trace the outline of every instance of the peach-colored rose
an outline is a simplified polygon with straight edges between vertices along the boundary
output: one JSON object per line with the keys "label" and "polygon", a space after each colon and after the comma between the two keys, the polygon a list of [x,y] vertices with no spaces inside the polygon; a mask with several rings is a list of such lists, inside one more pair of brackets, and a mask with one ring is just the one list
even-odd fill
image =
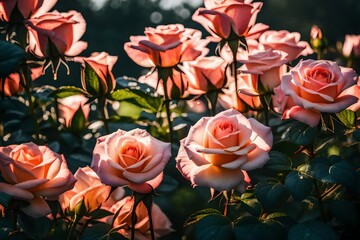
{"label": "peach-colored rose", "polygon": [[[0,2],[0,20],[8,22],[13,21],[22,21],[26,19],[37,17],[47,12],[56,4],[57,0],[3,0],[1,1]],[[13,12],[16,7],[21,14],[23,18],[24,19],[12,19],[11,17]]]}
{"label": "peach-colored rose", "polygon": [[272,48],[272,49],[285,52],[287,55],[287,60],[290,61],[294,60],[301,55],[305,56],[314,53],[310,46],[306,41],[300,41],[301,34],[297,32],[290,32],[286,30],[274,31],[276,30],[270,30],[265,32],[260,36],[259,41],[262,44],[267,48]]}
{"label": "peach-colored rose", "polygon": [[41,58],[58,58],[62,56],[76,56],[87,48],[87,42],[79,41],[86,29],[86,22],[80,13],[75,11],[70,11],[66,13],[60,13],[56,11],[52,12],[46,13],[36,18],[30,19],[26,21],[27,27],[29,31],[29,51],[37,56]]}
{"label": "peach-colored rose", "polygon": [[193,186],[204,186],[212,188],[219,191],[229,190],[240,187],[244,180],[243,170],[251,170],[262,167],[269,159],[268,151],[271,149],[273,136],[270,128],[263,125],[254,119],[247,119],[239,112],[233,109],[229,109],[218,114],[213,117],[204,117],[198,121],[195,125],[190,128],[188,136],[181,141],[179,152],[176,158],[176,166],[185,178],[191,181]]}
{"label": "peach-colored rose", "polygon": [[[129,240],[131,238],[132,216],[134,202],[134,198],[128,196],[119,201],[114,204],[107,210],[111,212],[116,213],[120,208],[120,212],[114,221],[114,227],[122,227],[117,231]],[[140,202],[135,211],[136,216],[135,231],[135,239],[140,240],[147,240],[151,238],[150,231],[150,225],[148,213],[147,209],[143,202]],[[156,239],[166,235],[174,231],[171,227],[171,223],[167,217],[155,203],[153,203],[151,209],[153,224],[154,233]],[[114,219],[108,218],[108,222],[111,223]]]}
{"label": "peach-colored rose", "polygon": [[138,129],[134,129],[128,132],[119,130],[111,134],[99,137],[93,152],[93,160],[92,164],[93,168],[98,174],[102,182],[113,187],[124,186],[126,185],[134,191],[141,193],[148,193],[160,185],[163,178],[163,170],[171,156],[171,147],[170,143],[161,142],[153,137],[144,130]]}
{"label": "peach-colored rose", "polygon": [[72,188],[76,180],[68,168],[66,161],[63,156],[54,152],[45,146],[39,146],[33,143],[25,143],[18,145],[10,145],[6,147],[0,147],[0,169],[2,176],[6,182],[0,182],[0,191],[10,195],[15,199],[25,200],[30,202],[29,206],[23,209],[26,213],[35,217],[44,216],[50,213],[50,209],[43,198],[50,200],[56,200],[60,194]]}
{"label": "peach-colored rose", "polygon": [[197,30],[188,28],[184,28],[184,26],[180,24],[172,24],[168,25],[160,25],[155,28],[149,27],[145,28],[145,36],[130,36],[130,42],[125,43],[124,48],[129,57],[137,64],[144,67],[173,67],[181,62],[194,60],[201,55],[205,55],[208,51],[204,46],[209,42],[205,40],[201,40],[201,32]]}
{"label": "peach-colored rose", "polygon": [[282,75],[286,73],[287,69],[285,63],[289,62],[286,59],[287,54],[283,52],[270,49],[262,50],[258,49],[250,52],[246,55],[241,55],[238,61],[244,64],[238,69],[243,73],[247,73],[259,75],[260,80],[265,92],[270,92],[276,87],[280,84],[281,79]]}
{"label": "peach-colored rose", "polygon": [[[259,2],[254,3],[250,3],[253,1],[235,0],[226,1],[222,0],[205,0],[204,2],[205,8],[198,8],[191,18],[195,21],[198,22],[213,36],[217,38],[228,39],[234,34],[239,37],[246,36],[250,35],[249,32],[254,25],[258,14],[263,4]],[[253,35],[258,33],[252,33]]]}
{"label": "peach-colored rose", "polygon": [[98,176],[89,166],[83,168],[79,168],[74,175],[77,180],[72,190],[67,191],[59,196],[59,201],[61,206],[63,210],[68,209],[69,211],[73,211],[77,205],[83,201],[85,208],[87,213],[91,212],[96,209],[108,198],[110,193],[111,187],[106,185],[102,184]]}
{"label": "peach-colored rose", "polygon": [[194,61],[186,63],[185,67],[186,66],[190,74],[188,75],[189,79],[190,87],[191,88],[201,93],[205,93],[212,90],[216,90],[220,89],[225,85],[227,77],[226,68],[228,64],[222,58],[214,56],[210,57],[201,57]]}
{"label": "peach-colored rose", "polygon": [[346,35],[342,50],[344,56],[346,57],[350,57],[352,53],[355,57],[360,57],[360,35]]}
{"label": "peach-colored rose", "polygon": [[88,117],[90,110],[90,105],[85,103],[89,100],[85,96],[81,95],[72,95],[74,96],[65,97],[67,98],[58,99],[59,118],[63,121],[66,127],[71,127],[71,125],[73,118],[75,114],[80,108],[83,113],[86,120]]}
{"label": "peach-colored rose", "polygon": [[285,95],[290,96],[296,105],[284,111],[283,118],[292,118],[305,123],[312,127],[317,126],[320,121],[321,113],[337,113],[347,108],[358,101],[358,97],[360,92],[360,86],[356,85],[357,81],[357,75],[353,69],[341,67],[335,62],[322,60],[308,60],[299,62],[289,73],[284,75],[281,81],[281,89]]}
{"label": "peach-colored rose", "polygon": [[[105,52],[95,52],[91,54],[91,56],[86,58],[82,57],[75,57],[73,61],[82,63],[83,67],[82,71],[82,78],[81,80],[83,88],[87,90],[91,94],[107,94],[111,93],[114,89],[116,85],[115,79],[112,73],[112,69],[116,62],[118,58],[117,56],[112,56]],[[85,72],[87,67],[89,67],[94,70],[98,77],[101,85],[99,92],[96,92],[88,88],[86,82],[86,76]]]}
{"label": "peach-colored rose", "polygon": [[4,79],[0,79],[0,93],[1,93],[5,96],[12,96],[21,93],[23,90],[23,88],[20,83],[20,77],[19,73],[13,73]]}

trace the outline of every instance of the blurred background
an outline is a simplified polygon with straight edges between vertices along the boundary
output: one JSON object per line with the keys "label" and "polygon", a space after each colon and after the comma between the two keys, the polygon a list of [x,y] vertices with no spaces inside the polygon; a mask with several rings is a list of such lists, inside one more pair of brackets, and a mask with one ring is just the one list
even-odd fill
{"label": "blurred background", "polygon": [[[82,39],[89,44],[87,50],[81,54],[87,56],[96,51],[106,51],[111,55],[115,55],[119,57],[118,61],[113,70],[115,77],[124,75],[137,78],[146,71],[137,65],[128,57],[123,49],[124,43],[128,41],[131,35],[143,35],[144,27],[154,27],[160,24],[181,23],[190,28],[195,28],[202,31],[204,37],[209,35],[200,24],[192,21],[191,17],[197,7],[203,6],[203,0],[74,0],[70,1],[59,0],[55,8],[60,11],[76,10],[82,13],[87,23],[87,30]],[[323,33],[329,40],[329,44],[334,46],[337,41],[343,42],[345,34],[360,34],[360,1],[356,0],[301,0],[264,0],[264,5],[258,16],[257,22],[266,23],[272,30],[284,30],[301,32],[302,40],[309,41],[309,33],[312,25],[316,24],[322,29]],[[59,78],[54,84],[65,85],[78,85],[63,73],[66,71],[62,67]],[[77,67],[72,71],[71,78],[78,76]],[[39,85],[46,80],[40,78]]]}

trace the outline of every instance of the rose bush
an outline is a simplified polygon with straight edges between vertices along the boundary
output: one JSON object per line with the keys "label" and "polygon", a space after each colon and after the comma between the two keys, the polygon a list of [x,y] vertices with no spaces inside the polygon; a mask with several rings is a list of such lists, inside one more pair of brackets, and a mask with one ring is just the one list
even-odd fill
{"label": "rose bush", "polygon": [[134,191],[141,193],[148,193],[160,185],[163,178],[163,170],[171,155],[171,150],[170,143],[162,142],[154,138],[144,130],[135,129],[128,132],[119,130],[111,134],[99,137],[93,152],[93,158],[92,167],[99,176],[102,182],[113,187],[124,186],[126,185]]}
{"label": "rose bush", "polygon": [[11,196],[15,199],[26,200],[31,204],[22,210],[32,216],[37,217],[44,216],[50,213],[50,209],[44,199],[51,200],[57,200],[60,194],[72,188],[75,184],[76,180],[68,168],[66,161],[63,156],[54,152],[46,146],[39,146],[33,143],[26,143],[18,145],[10,145],[6,147],[0,147],[0,169],[2,176],[6,182],[0,182],[0,192],[3,192]]}
{"label": "rose bush", "polygon": [[283,112],[283,119],[292,118],[305,123],[314,128],[320,121],[321,113],[336,113],[340,112],[358,101],[360,86],[356,85],[357,81],[357,77],[356,72],[352,69],[339,66],[336,62],[321,60],[303,60],[287,73],[283,77],[281,81],[281,89],[284,94],[291,97],[296,105],[288,109]]}
{"label": "rose bush", "polygon": [[181,141],[179,152],[176,158],[176,166],[185,178],[191,181],[193,186],[204,186],[213,188],[219,191],[230,190],[242,184],[244,180],[243,170],[251,170],[262,167],[269,159],[268,152],[272,146],[272,136],[271,129],[263,125],[254,119],[246,119],[240,112],[231,109],[222,112],[213,117],[204,117],[198,121],[195,125],[190,128],[188,136]]}

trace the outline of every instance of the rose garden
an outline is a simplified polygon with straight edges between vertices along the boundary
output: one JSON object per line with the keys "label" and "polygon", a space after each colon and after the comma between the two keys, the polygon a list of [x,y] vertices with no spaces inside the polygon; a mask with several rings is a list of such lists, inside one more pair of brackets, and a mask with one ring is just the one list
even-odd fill
{"label": "rose garden", "polygon": [[[56,11],[57,0],[0,0],[0,98],[0,239],[272,239],[327,239],[360,239],[360,77],[360,36],[349,32],[337,46],[330,46],[321,29],[317,25],[309,26],[310,41],[306,41],[298,32],[279,30],[256,20],[265,3],[249,0],[204,0],[202,5],[190,17],[204,29],[193,29],[177,23],[144,28],[143,35],[133,35],[121,46],[129,58],[120,61],[133,61],[144,69],[145,74],[139,78],[128,76],[114,76],[113,69],[119,58],[103,51],[95,52],[86,57],[81,53],[89,46],[82,38],[87,29],[86,21],[80,12],[70,9],[66,12]],[[78,81],[72,85],[61,84],[60,71],[64,71]],[[62,86],[34,84],[40,77]],[[81,75],[74,76],[74,67],[81,70]]]}

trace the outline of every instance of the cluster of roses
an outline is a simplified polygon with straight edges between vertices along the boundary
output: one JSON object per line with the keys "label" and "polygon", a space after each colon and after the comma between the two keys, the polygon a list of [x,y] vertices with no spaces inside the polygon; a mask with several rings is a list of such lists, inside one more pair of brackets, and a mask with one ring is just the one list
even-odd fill
{"label": "cluster of roses", "polygon": [[[186,138],[182,139],[176,161],[177,169],[195,186],[205,186],[217,191],[229,191],[234,189],[243,192],[251,180],[246,172],[262,167],[268,160],[273,141],[271,129],[252,118],[248,119],[241,113],[249,112],[256,116],[255,112],[269,108],[282,115],[283,119],[293,118],[315,128],[320,122],[322,113],[337,113],[348,108],[354,111],[359,110],[360,87],[357,83],[357,75],[353,69],[339,66],[336,62],[321,60],[303,60],[290,69],[289,64],[300,56],[310,54],[314,51],[307,42],[301,41],[298,33],[268,30],[267,25],[254,22],[263,4],[249,0],[204,0],[205,8],[199,8],[192,17],[213,36],[202,40],[200,31],[187,28],[179,24],[145,28],[145,36],[132,36],[124,48],[130,58],[139,65],[151,69],[149,74],[138,80],[154,87],[167,103],[172,100],[216,92],[216,97],[225,110],[212,117],[204,117],[191,127]],[[150,222],[145,206],[139,205],[135,211],[133,198],[125,196],[123,185],[140,194],[149,194],[161,184],[164,168],[171,157],[171,145],[156,139],[144,130],[136,129],[127,132],[120,130],[98,138],[93,154],[92,168],[88,167],[80,169],[73,176],[68,169],[65,158],[45,147],[30,143],[0,147],[0,169],[4,182],[0,183],[0,191],[30,203],[21,210],[32,216],[43,216],[49,214],[50,210],[45,200],[58,200],[64,211],[75,211],[86,215],[96,209],[101,208],[117,214],[115,220],[109,217],[104,220],[118,228],[122,235],[130,238],[130,230],[133,225],[131,212],[136,211],[137,221],[135,228],[139,234],[136,239],[146,238],[149,234]],[[28,30],[28,44],[25,49],[41,63],[41,73],[51,64],[55,76],[60,63],[66,63],[71,56],[85,68],[91,68],[97,77],[101,86],[94,89],[83,75],[82,84],[87,96],[105,96],[115,90],[116,84],[111,71],[117,59],[105,53],[96,53],[87,58],[74,57],[86,48],[86,43],[79,41],[85,30],[85,22],[80,13],[73,11],[66,13],[48,12],[57,1],[0,1],[0,12],[1,20],[9,23],[6,33],[11,35],[19,24],[24,24]],[[88,99],[81,95],[60,99],[59,110],[65,125],[70,127],[75,113],[80,108],[86,117],[89,112]],[[168,219],[154,203],[152,210],[155,233],[158,237],[172,231]],[[0,89],[7,97],[18,93],[23,86],[20,73],[13,74],[2,80]],[[359,37],[349,36],[344,44],[343,50],[346,57],[359,55]],[[218,56],[207,56],[208,50],[205,46],[212,41],[218,42]],[[321,40],[321,30],[311,35]],[[171,123],[171,114],[167,120]],[[118,188],[111,192],[111,187]]]}

